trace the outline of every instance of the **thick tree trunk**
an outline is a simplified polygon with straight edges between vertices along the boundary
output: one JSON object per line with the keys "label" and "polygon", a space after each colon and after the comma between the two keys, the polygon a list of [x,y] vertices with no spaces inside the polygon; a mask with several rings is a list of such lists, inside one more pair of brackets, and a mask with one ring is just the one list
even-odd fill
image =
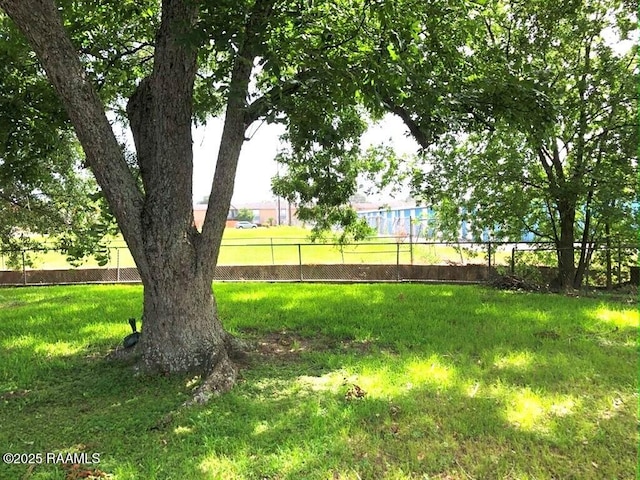
{"label": "thick tree trunk", "polygon": [[[228,390],[235,383],[236,371],[227,354],[228,336],[218,318],[211,287],[216,259],[213,255],[204,255],[204,251],[216,249],[216,242],[209,237],[198,233],[193,224],[192,193],[193,154],[191,133],[193,84],[197,67],[196,62],[197,48],[184,40],[186,31],[196,18],[195,4],[178,0],[164,0],[162,6],[163,16],[157,39],[153,75],[141,83],[127,106],[145,192],[142,216],[144,253],[149,274],[141,276],[144,286],[143,332],[140,347],[144,369],[154,372],[194,372],[205,374],[206,395]],[[230,202],[230,197],[219,199],[223,225]],[[227,160],[232,166],[237,164],[240,149],[238,145],[237,155]],[[242,125],[238,140],[240,147],[245,137]],[[235,168],[229,178],[232,190]]]}
{"label": "thick tree trunk", "polygon": [[236,376],[236,370],[229,357],[227,350],[229,339],[218,318],[215,302],[211,289],[211,281],[207,278],[195,278],[191,276],[187,282],[179,277],[157,280],[149,285],[145,285],[144,300],[143,333],[139,347],[142,353],[142,361],[146,370],[152,372],[170,373],[193,372],[208,375],[215,374],[217,378],[213,385],[209,384],[214,393],[225,391],[233,386]]}
{"label": "thick tree trunk", "polygon": [[575,210],[569,202],[558,202],[558,211],[560,219],[560,227],[559,236],[556,240],[556,250],[558,261],[558,275],[555,282],[557,288],[564,290],[569,290],[574,288],[575,271],[574,244],[574,236]]}

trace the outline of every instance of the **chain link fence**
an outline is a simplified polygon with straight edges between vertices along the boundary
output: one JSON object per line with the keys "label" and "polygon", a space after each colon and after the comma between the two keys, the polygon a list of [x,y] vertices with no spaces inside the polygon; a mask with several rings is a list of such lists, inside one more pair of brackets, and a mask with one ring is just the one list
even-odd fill
{"label": "chain link fence", "polygon": [[[555,249],[552,244],[535,243],[467,242],[415,242],[409,237],[381,237],[371,241],[351,244],[309,243],[297,238],[263,238],[241,243],[237,241],[225,242],[221,248],[215,279],[221,281],[446,281],[472,282],[484,281],[496,273],[535,277],[543,282],[554,275],[557,262]],[[0,250],[0,284],[23,285],[81,283],[107,283],[140,282],[140,278],[129,250],[124,246],[116,246],[109,249],[104,258],[107,262],[100,265],[93,259],[80,265],[56,249]],[[629,282],[637,283],[638,267],[638,247],[621,245],[614,248],[599,248],[592,253],[585,275],[585,285],[612,286]],[[576,263],[580,254],[576,250]]]}

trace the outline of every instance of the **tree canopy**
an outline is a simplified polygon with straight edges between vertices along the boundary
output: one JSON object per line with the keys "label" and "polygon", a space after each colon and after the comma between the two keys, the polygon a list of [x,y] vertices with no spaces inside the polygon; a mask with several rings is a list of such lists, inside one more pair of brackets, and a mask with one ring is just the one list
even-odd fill
{"label": "tree canopy", "polygon": [[[446,2],[347,0],[338,2],[261,0],[236,2],[199,2],[163,0],[159,10],[154,2],[114,1],[100,2],[36,0],[0,0],[0,5],[17,26],[35,52],[66,113],[85,154],[85,161],[106,199],[133,256],[144,285],[144,312],[142,338],[135,350],[146,370],[167,372],[196,371],[206,372],[201,396],[230,388],[237,375],[232,360],[235,342],[221,327],[210,288],[232,193],[237,162],[247,128],[256,121],[285,123],[292,159],[308,158],[298,165],[315,164],[316,180],[309,179],[305,202],[324,206],[316,211],[317,215],[353,219],[352,213],[339,211],[340,203],[355,192],[348,184],[355,177],[346,160],[356,160],[357,141],[364,128],[363,107],[377,116],[395,104],[396,112],[404,107],[403,70],[391,68],[406,48],[415,58],[405,60],[405,68],[418,60],[423,72],[446,66],[447,55],[457,52],[445,39],[459,36],[448,31],[452,23],[466,18]],[[224,124],[207,211],[201,233],[193,225],[192,194],[192,125],[224,111]],[[135,157],[128,158],[112,129],[113,114],[129,122],[135,143]],[[424,124],[439,124],[438,115]],[[465,1],[455,5],[466,9]]]}
{"label": "tree canopy", "polygon": [[82,165],[82,153],[64,109],[31,50],[9,19],[0,12],[0,59],[0,172],[0,248],[8,249],[10,258],[19,254],[17,249],[25,247],[41,247],[43,238],[32,234],[53,235],[57,241],[51,246],[64,249],[74,260],[93,252],[104,259],[104,251],[97,246],[101,237],[109,231],[109,222],[96,185]]}
{"label": "tree canopy", "polygon": [[[493,238],[517,240],[525,233],[532,233],[540,240],[555,242],[558,257],[561,285],[579,287],[594,249],[606,241],[627,242],[637,234],[638,226],[633,210],[636,193],[637,164],[636,157],[638,144],[636,90],[638,82],[637,46],[619,50],[619,42],[629,36],[634,15],[622,2],[555,4],[551,2],[506,2],[493,9],[485,20],[488,44],[479,63],[486,71],[503,70],[519,77],[544,97],[552,116],[544,122],[532,122],[530,118],[499,115],[484,128],[474,129],[465,135],[452,131],[438,146],[428,149],[423,156],[424,165],[414,171],[414,186],[429,203],[451,202],[459,207],[446,211],[456,219],[470,221],[476,236],[491,230]],[[577,265],[574,260],[574,245],[580,243]]]}

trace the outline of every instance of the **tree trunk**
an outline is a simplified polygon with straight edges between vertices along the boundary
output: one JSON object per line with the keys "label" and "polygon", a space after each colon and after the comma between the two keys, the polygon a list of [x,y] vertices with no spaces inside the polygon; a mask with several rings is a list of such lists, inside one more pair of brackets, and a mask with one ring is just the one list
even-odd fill
{"label": "tree trunk", "polygon": [[575,210],[569,201],[559,201],[557,207],[560,220],[560,229],[558,238],[556,238],[556,250],[558,261],[558,275],[553,286],[560,290],[569,290],[574,288],[575,270],[574,247],[574,234]]}
{"label": "tree trunk", "polygon": [[148,372],[169,373],[193,372],[218,376],[207,386],[212,394],[228,390],[233,386],[236,376],[236,369],[230,360],[228,352],[229,338],[218,318],[216,306],[212,292],[210,279],[190,276],[187,282],[179,277],[158,280],[149,285],[145,285],[144,298],[143,332],[140,345],[143,365]]}
{"label": "tree trunk", "polygon": [[224,347],[224,336],[222,326],[216,317],[215,304],[211,291],[211,282],[191,278],[186,282],[174,277],[145,284],[144,293],[144,306],[143,323],[144,331],[141,342],[144,364],[150,370],[164,373],[206,370],[212,360],[210,356]]}
{"label": "tree trunk", "polygon": [[608,220],[605,224],[606,252],[605,250],[606,272],[606,290],[612,290],[613,286],[612,275],[612,262],[611,247],[612,249],[611,240],[611,225]]}
{"label": "tree trunk", "polygon": [[[141,219],[143,226],[144,261],[148,266],[148,273],[141,276],[144,286],[143,332],[140,347],[144,369],[154,372],[196,372],[206,375],[206,396],[228,390],[235,383],[236,371],[227,352],[228,336],[218,318],[211,287],[217,257],[208,252],[216,250],[220,240],[197,232],[193,222],[192,195],[193,158],[191,133],[193,85],[197,68],[197,48],[184,40],[186,31],[196,18],[195,4],[178,0],[164,0],[162,7],[162,23],[157,36],[154,69],[151,77],[142,81],[127,106],[145,193]],[[244,138],[244,126],[240,124],[233,151],[238,153],[225,160],[235,167]],[[222,198],[213,191],[223,226],[232,196]],[[228,186],[232,193],[235,168],[232,168]],[[221,144],[226,145],[230,141],[223,138]]]}

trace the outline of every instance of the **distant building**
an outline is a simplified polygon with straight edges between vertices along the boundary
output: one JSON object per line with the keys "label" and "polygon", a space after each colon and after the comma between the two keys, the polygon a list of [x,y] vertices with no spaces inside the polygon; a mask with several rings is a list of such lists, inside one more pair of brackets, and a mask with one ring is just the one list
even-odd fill
{"label": "distant building", "polygon": [[[353,204],[359,217],[364,218],[371,227],[377,232],[378,236],[391,236],[401,238],[405,238],[410,236],[414,239],[438,240],[442,236],[436,225],[436,214],[432,208],[400,203],[392,205],[383,205],[371,210],[372,204]],[[457,238],[461,241],[473,241],[473,234],[470,222],[462,221],[459,226]],[[521,241],[534,241],[535,237],[532,233],[527,233],[522,236]],[[481,235],[481,241],[490,241],[489,230],[484,230]]]}
{"label": "distant building", "polygon": [[357,212],[358,216],[365,219],[370,227],[374,229],[379,236],[384,236],[424,238],[428,234],[429,237],[434,237],[436,233],[430,225],[433,223],[434,215],[433,211],[427,207],[416,206],[415,204],[402,203],[386,204],[378,205],[369,203],[365,204],[359,203],[351,205]]}
{"label": "distant building", "polygon": [[[240,210],[249,210],[253,212],[252,222],[264,226],[289,225],[297,226],[302,224],[296,216],[297,209],[284,200],[280,204],[280,213],[278,218],[278,204],[274,201],[268,201],[262,202],[231,205],[226,223],[227,228],[236,226],[238,214]],[[194,207],[194,222],[197,229],[201,230],[207,210],[207,204],[196,204]]]}
{"label": "distant building", "polygon": [[[207,208],[207,204],[197,204],[193,206],[194,218],[194,224],[198,230],[202,231],[202,227],[206,214]],[[227,217],[226,226],[234,226],[237,221],[238,210],[235,206],[231,205],[229,212]]]}
{"label": "distant building", "polygon": [[253,223],[266,226],[288,225],[297,226],[301,224],[296,215],[297,211],[296,207],[284,200],[280,200],[279,205],[277,201],[267,201],[251,203],[237,204],[238,210],[249,210],[253,212]]}

